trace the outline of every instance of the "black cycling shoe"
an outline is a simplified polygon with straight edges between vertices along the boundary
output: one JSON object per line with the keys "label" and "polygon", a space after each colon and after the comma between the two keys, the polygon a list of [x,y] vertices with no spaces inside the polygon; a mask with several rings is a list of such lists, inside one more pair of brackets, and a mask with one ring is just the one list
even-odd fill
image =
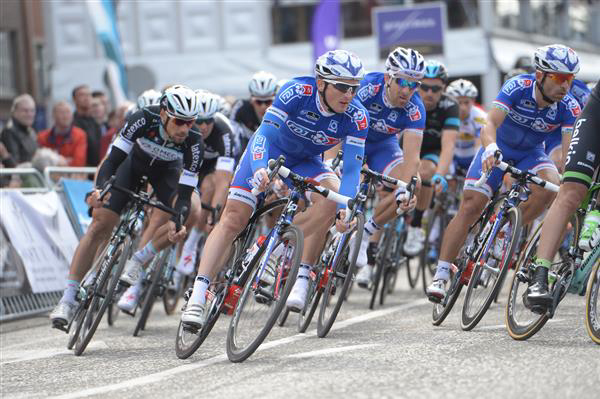
{"label": "black cycling shoe", "polygon": [[539,313],[548,308],[551,304],[553,299],[548,288],[548,268],[539,266],[534,270],[533,283],[528,287],[527,294],[527,299],[532,307],[532,311]]}

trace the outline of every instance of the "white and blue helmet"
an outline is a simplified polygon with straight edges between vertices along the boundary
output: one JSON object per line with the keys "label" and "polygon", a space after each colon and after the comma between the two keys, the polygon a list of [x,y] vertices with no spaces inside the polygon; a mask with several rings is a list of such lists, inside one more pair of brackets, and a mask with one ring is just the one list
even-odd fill
{"label": "white and blue helmet", "polygon": [[405,77],[417,79],[423,79],[425,72],[425,61],[422,55],[415,50],[401,47],[398,47],[390,53],[387,58],[385,63],[386,71],[391,77]]}
{"label": "white and blue helmet", "polygon": [[315,71],[318,77],[328,79],[339,80],[344,79],[360,81],[362,80],[365,74],[365,70],[361,61],[355,54],[345,50],[333,50],[325,53],[316,60]]}
{"label": "white and blue helmet", "polygon": [[559,44],[553,44],[536,49],[534,56],[534,65],[536,69],[544,72],[570,74],[575,74],[579,72],[580,68],[579,58],[574,50],[566,46]]}
{"label": "white and blue helmet", "polygon": [[179,119],[190,120],[195,120],[199,112],[199,106],[196,93],[188,87],[181,85],[175,85],[166,89],[161,98],[160,104],[162,108],[166,109],[167,114],[171,117]]}

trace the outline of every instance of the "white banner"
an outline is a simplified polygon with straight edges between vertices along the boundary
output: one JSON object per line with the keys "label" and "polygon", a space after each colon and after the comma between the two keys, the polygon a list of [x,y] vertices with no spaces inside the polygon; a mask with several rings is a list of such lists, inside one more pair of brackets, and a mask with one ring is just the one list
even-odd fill
{"label": "white banner", "polygon": [[[1,191],[0,196],[0,221],[4,227],[12,244],[21,258],[33,293],[64,290],[70,262],[78,242],[76,235],[59,198],[55,192],[25,195],[17,191]],[[3,248],[8,243],[2,243]]]}

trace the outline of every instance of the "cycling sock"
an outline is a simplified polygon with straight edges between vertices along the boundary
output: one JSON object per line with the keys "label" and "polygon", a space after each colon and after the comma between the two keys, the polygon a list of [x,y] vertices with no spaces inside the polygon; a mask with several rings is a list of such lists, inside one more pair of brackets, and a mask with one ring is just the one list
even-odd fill
{"label": "cycling sock", "polygon": [[450,271],[451,263],[446,261],[438,260],[438,263],[435,275],[433,279],[434,280],[441,280],[448,281],[450,276]]}
{"label": "cycling sock", "polygon": [[422,218],[424,211],[422,210],[415,209],[411,223],[411,226],[414,227],[421,227],[422,222]]}
{"label": "cycling sock", "polygon": [[198,275],[195,280],[192,294],[189,301],[190,304],[205,304],[206,300],[206,292],[210,284],[210,279],[207,277],[202,275]]}
{"label": "cycling sock", "polygon": [[80,282],[75,280],[67,280],[67,283],[66,281],[67,286],[60,301],[62,303],[67,303],[74,304],[76,300],[76,296],[80,286]]}
{"label": "cycling sock", "polygon": [[372,217],[366,222],[364,227],[364,231],[367,235],[369,237],[373,235],[373,234],[381,229],[381,227],[375,222],[373,217]]}
{"label": "cycling sock", "polygon": [[304,279],[308,280],[310,273],[311,268],[312,270],[312,265],[304,263],[301,263],[300,266],[298,273],[298,279]]}
{"label": "cycling sock", "polygon": [[157,253],[158,252],[154,247],[152,243],[152,241],[150,241],[141,249],[135,252],[131,259],[133,259],[138,262],[142,264],[144,264],[151,260]]}
{"label": "cycling sock", "polygon": [[539,258],[537,258],[535,262],[536,268],[540,266],[549,269],[551,265],[551,261],[545,259]]}
{"label": "cycling sock", "polygon": [[183,249],[183,253],[188,253],[195,250],[198,244],[201,235],[201,231],[198,228],[194,227],[191,231],[187,239],[184,244]]}
{"label": "cycling sock", "polygon": [[140,273],[140,277],[132,287],[131,292],[138,293],[141,291],[142,285],[144,279],[146,274],[145,270],[142,270]]}

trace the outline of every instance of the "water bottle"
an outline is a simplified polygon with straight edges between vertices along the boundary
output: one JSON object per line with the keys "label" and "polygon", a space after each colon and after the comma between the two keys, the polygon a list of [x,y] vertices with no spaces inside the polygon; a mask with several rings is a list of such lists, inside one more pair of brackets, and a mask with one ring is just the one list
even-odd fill
{"label": "water bottle", "polygon": [[600,241],[600,210],[595,210],[588,212],[585,217],[583,226],[581,232],[581,236],[579,240],[579,248],[584,251],[590,251],[598,245]]}

